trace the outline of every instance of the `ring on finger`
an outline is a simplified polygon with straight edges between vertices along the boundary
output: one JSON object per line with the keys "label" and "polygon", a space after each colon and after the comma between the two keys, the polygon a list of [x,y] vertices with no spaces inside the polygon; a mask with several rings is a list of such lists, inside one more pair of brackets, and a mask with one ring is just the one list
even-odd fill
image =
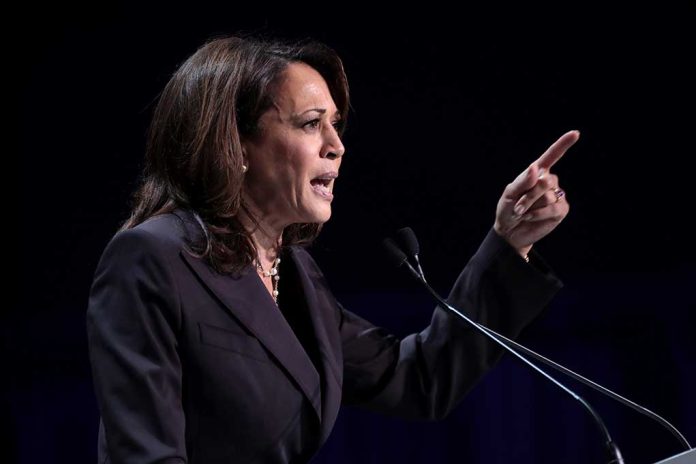
{"label": "ring on finger", "polygon": [[565,194],[564,190],[560,188],[555,188],[553,191],[554,194],[556,198],[556,202],[560,201],[560,200]]}

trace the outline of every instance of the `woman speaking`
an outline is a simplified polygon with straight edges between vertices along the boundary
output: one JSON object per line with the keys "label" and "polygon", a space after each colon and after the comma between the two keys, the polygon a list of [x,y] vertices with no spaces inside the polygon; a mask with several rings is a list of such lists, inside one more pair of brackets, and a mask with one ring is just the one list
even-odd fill
{"label": "woman speaking", "polygon": [[[409,418],[443,418],[500,357],[502,352],[438,306],[424,330],[399,339],[344,308],[333,295],[320,269],[306,249],[331,215],[333,191],[346,150],[341,140],[349,112],[348,82],[340,59],[327,45],[308,40],[295,42],[247,37],[229,37],[210,40],[180,66],[162,92],[152,118],[142,182],[135,193],[131,215],[106,246],[95,273],[88,304],[87,325],[91,365],[100,412],[99,463],[306,463],[328,438],[342,402]],[[550,168],[580,136],[575,130],[564,135],[505,188],[498,203],[494,224],[452,288],[448,302],[471,310],[476,320],[509,337],[515,337],[547,304],[562,284],[531,247],[555,228],[568,213],[568,202]]]}

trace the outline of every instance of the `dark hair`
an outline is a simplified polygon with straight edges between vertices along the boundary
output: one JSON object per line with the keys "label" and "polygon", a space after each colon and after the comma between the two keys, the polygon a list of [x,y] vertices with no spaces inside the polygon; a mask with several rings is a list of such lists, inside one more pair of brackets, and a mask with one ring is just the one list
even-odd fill
{"label": "dark hair", "polygon": [[[294,41],[246,36],[233,36],[209,40],[179,67],[165,87],[155,108],[148,134],[145,165],[140,184],[133,196],[130,216],[118,230],[132,228],[154,215],[167,213],[181,207],[193,210],[198,216],[207,232],[207,242],[188,245],[220,273],[237,273],[256,258],[256,249],[250,235],[237,218],[240,207],[248,212],[242,198],[242,139],[257,135],[259,118],[271,106],[274,89],[290,62],[303,62],[317,70],[325,80],[341,115],[342,125],[338,135],[343,136],[349,108],[349,93],[347,79],[341,60],[333,49],[315,40],[305,39]],[[283,246],[311,244],[321,229],[321,224],[291,224],[285,228],[282,239]],[[258,221],[250,213],[253,223]]]}

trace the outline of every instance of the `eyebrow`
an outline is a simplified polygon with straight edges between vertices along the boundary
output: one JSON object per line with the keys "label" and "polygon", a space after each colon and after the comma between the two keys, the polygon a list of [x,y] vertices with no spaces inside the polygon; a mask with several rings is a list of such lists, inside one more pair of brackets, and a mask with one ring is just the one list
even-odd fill
{"label": "eyebrow", "polygon": [[[322,114],[326,113],[327,110],[324,108],[311,108],[295,115],[293,115],[297,117],[309,112],[314,111],[318,112]],[[339,110],[337,110],[335,114],[335,115],[340,117],[341,115]]]}

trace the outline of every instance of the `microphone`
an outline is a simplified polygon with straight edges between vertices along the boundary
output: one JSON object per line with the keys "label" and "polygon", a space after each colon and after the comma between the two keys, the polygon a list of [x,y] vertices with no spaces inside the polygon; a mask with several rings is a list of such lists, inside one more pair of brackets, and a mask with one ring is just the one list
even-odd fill
{"label": "microphone", "polygon": [[620,451],[611,438],[606,427],[599,416],[586,401],[515,351],[516,349],[588,386],[658,422],[670,431],[687,450],[692,449],[685,437],[671,424],[663,418],[649,410],[582,376],[543,356],[472,320],[441,298],[426,282],[418,259],[419,247],[415,234],[409,227],[397,230],[397,239],[409,255],[413,257],[418,267],[418,272],[411,266],[406,255],[392,239],[385,239],[384,244],[392,261],[397,267],[406,264],[407,268],[415,278],[419,280],[437,301],[452,313],[457,315],[479,331],[487,335],[506,350],[538,372],[581,403],[589,411],[606,440],[605,444],[612,460],[610,463],[623,463]]}
{"label": "microphone", "polygon": [[417,272],[409,262],[407,256],[396,244],[392,239],[387,238],[383,242],[394,264],[398,264],[398,266],[406,265],[407,269],[420,281],[437,301],[447,309],[466,321],[474,328],[494,341],[504,349],[536,371],[582,404],[588,411],[593,418],[602,435],[604,436],[606,449],[610,458],[609,464],[624,464],[622,456],[618,447],[612,439],[607,428],[601,418],[588,402],[534,364],[498,338],[489,333],[489,331],[449,304],[437,294],[434,289],[422,279],[421,275]]}
{"label": "microphone", "polygon": [[410,227],[406,227],[396,231],[397,239],[409,256],[413,256],[421,279],[425,281],[424,274],[419,261],[419,244],[414,232]]}
{"label": "microphone", "polygon": [[[671,432],[686,450],[694,449],[679,430],[665,419],[648,409],[569,369],[484,326],[473,321],[466,321],[476,325],[501,342],[531,357],[597,391],[640,413],[654,420]],[[414,232],[411,228],[405,227],[396,232],[399,241],[409,255],[417,254],[419,250],[418,242]],[[388,249],[390,253],[403,253],[399,248],[394,246]],[[421,275],[413,274],[418,280],[425,283],[425,279]],[[408,262],[407,257],[404,253],[404,261],[400,261],[398,265]],[[448,306],[439,296],[434,294],[437,300]],[[434,290],[426,284],[426,288],[433,294]],[[416,263],[419,257],[415,256]],[[418,263],[419,271],[421,265]],[[410,272],[414,272],[412,267]]]}

